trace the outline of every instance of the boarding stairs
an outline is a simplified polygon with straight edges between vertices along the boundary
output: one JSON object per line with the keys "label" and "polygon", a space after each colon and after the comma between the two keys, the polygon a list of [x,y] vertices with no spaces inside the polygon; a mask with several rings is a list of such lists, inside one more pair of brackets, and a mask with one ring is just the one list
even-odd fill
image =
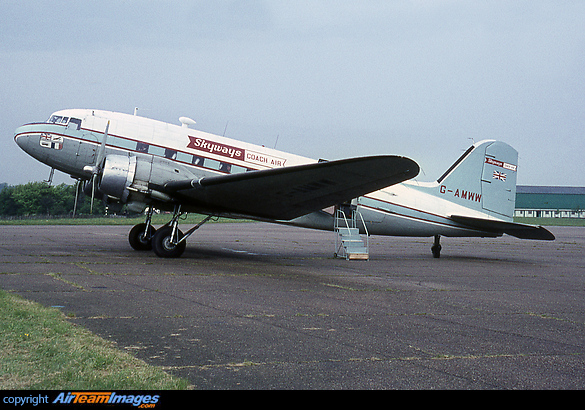
{"label": "boarding stairs", "polygon": [[[369,260],[369,234],[361,214],[355,206],[339,207],[335,213],[334,221],[335,243],[335,257],[344,258],[347,260]],[[360,233],[357,223],[360,220],[365,232],[365,242]]]}

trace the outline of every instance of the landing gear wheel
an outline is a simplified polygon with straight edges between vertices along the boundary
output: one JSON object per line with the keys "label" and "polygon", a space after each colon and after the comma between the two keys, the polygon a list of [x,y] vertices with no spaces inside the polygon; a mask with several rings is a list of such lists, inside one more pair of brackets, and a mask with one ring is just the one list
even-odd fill
{"label": "landing gear wheel", "polygon": [[[187,242],[183,241],[177,244],[173,244],[171,240],[172,231],[172,227],[166,226],[157,231],[152,239],[153,250],[157,256],[167,258],[177,258],[181,256],[185,250]],[[178,229],[178,237],[179,239],[183,237],[183,233]]]}
{"label": "landing gear wheel", "polygon": [[435,235],[434,239],[434,243],[432,247],[431,248],[432,253],[434,258],[440,258],[440,253],[442,248],[440,244],[440,235]]}
{"label": "landing gear wheel", "polygon": [[150,226],[146,235],[145,236],[146,228],[146,223],[142,223],[134,226],[131,230],[128,236],[129,242],[132,248],[138,251],[143,251],[152,250],[152,239],[157,230],[154,227]]}

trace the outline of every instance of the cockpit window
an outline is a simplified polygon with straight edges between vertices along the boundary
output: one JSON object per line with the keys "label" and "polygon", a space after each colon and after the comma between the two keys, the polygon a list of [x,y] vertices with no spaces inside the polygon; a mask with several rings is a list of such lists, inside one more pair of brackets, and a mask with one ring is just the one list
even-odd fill
{"label": "cockpit window", "polygon": [[56,115],[52,115],[48,121],[49,123],[60,124],[67,124],[68,120],[69,122],[69,117],[58,116]]}
{"label": "cockpit window", "polygon": [[71,129],[75,129],[78,130],[81,128],[81,124],[82,120],[80,119],[71,117],[69,121],[68,127]]}
{"label": "cockpit window", "polygon": [[54,115],[52,115],[47,122],[49,123],[63,125],[67,125],[69,129],[74,129],[79,130],[81,127],[82,120],[77,118]]}

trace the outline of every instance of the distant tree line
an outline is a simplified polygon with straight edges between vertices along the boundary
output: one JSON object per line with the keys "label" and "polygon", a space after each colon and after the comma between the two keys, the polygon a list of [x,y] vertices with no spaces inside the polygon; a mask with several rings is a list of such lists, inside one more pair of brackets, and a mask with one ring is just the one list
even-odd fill
{"label": "distant tree line", "polygon": [[[76,184],[72,185],[61,184],[55,186],[51,186],[44,182],[32,182],[27,184],[12,186],[5,186],[0,192],[0,217],[50,216],[72,216],[74,211],[76,191]],[[89,215],[91,207],[91,197],[84,194],[82,189],[79,189],[77,205],[76,211],[76,215]],[[93,215],[104,215],[105,211],[105,206],[101,200],[95,200],[93,206]]]}

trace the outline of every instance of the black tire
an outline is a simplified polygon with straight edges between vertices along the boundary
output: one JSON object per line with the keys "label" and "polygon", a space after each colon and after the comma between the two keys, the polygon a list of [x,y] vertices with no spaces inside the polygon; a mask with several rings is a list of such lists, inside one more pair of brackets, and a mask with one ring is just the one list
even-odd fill
{"label": "black tire", "polygon": [[150,226],[148,232],[145,238],[146,224],[142,223],[134,226],[131,230],[128,237],[130,245],[134,249],[138,251],[143,251],[152,250],[152,239],[157,230],[154,227]]}
{"label": "black tire", "polygon": [[[177,258],[181,256],[185,250],[186,246],[186,241],[183,241],[176,245],[171,244],[172,227],[166,226],[157,231],[152,239],[152,243],[153,249],[156,255],[160,257],[167,258]],[[178,229],[178,237],[181,238],[183,237],[183,233]]]}
{"label": "black tire", "polygon": [[432,253],[434,258],[440,258],[440,254],[442,247],[441,245],[434,245],[431,247]]}

